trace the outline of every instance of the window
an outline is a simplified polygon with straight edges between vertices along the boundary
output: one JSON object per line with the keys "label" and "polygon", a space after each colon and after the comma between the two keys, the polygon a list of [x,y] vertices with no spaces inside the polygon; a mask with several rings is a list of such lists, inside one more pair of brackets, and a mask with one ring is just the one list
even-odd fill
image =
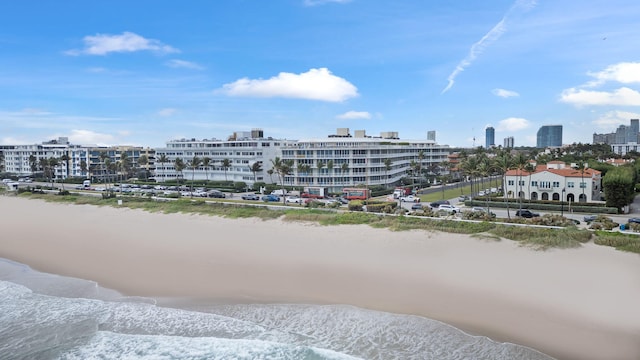
{"label": "window", "polygon": [[560,185],[560,183],[556,181],[553,182],[553,187],[559,187]]}
{"label": "window", "polygon": [[508,185],[510,186],[514,185],[514,180],[508,180]]}
{"label": "window", "polygon": [[586,182],[581,182],[580,184],[580,188],[586,188]]}
{"label": "window", "polygon": [[574,188],[575,186],[574,187],[574,182],[567,182],[567,187],[570,188]]}
{"label": "window", "polygon": [[531,184],[531,186],[538,186],[538,181],[532,181]]}

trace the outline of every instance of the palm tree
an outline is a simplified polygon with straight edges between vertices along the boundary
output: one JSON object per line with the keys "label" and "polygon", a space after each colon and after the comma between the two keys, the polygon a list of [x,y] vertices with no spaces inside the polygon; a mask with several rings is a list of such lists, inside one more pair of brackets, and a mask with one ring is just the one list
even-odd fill
{"label": "palm tree", "polygon": [[525,167],[528,162],[528,159],[523,152],[519,152],[515,158],[514,160],[514,164],[519,174],[519,179],[518,184],[520,188],[519,192],[518,193],[519,209],[522,210],[522,178],[523,172]]}
{"label": "palm tree", "polygon": [[[37,170],[38,166],[38,161],[36,157],[33,154],[29,156],[29,165],[31,173],[32,177]],[[3,157],[3,161],[4,159],[4,155],[2,155]]]}
{"label": "palm tree", "polygon": [[[487,176],[488,176],[491,171],[491,162],[489,158],[483,155],[479,162],[478,161],[477,169],[478,175],[483,179]],[[490,214],[489,201],[489,194],[485,194],[485,197],[488,214]]]}
{"label": "palm tree", "polygon": [[[51,186],[53,189],[53,182],[55,174],[55,167],[60,165],[60,159],[53,157],[52,157],[48,159],[49,169],[49,170],[51,174],[51,180],[52,186]],[[62,184],[63,189],[64,191],[64,184]]]}
{"label": "palm tree", "polygon": [[527,162],[527,163],[524,168],[524,172],[525,171],[528,173],[529,179],[527,186],[528,186],[527,190],[529,198],[529,205],[531,202],[531,193],[530,189],[531,183],[531,175],[535,172],[535,168],[531,162]]}
{"label": "palm tree", "polygon": [[192,194],[193,190],[193,186],[195,174],[195,170],[201,165],[202,161],[199,157],[195,156],[194,156],[188,164],[192,171],[192,178],[190,191]]}
{"label": "palm tree", "polygon": [[387,188],[389,179],[388,178],[388,173],[391,169],[392,167],[392,163],[391,159],[387,158],[385,158],[383,162],[385,169],[385,188],[386,186]]}
{"label": "palm tree", "polygon": [[585,191],[586,184],[584,184],[584,174],[586,170],[586,165],[584,162],[579,165],[578,165],[573,169],[579,170],[581,174],[581,181],[580,186],[582,189],[582,195],[579,200],[580,201],[582,201],[584,198],[586,202]]}
{"label": "palm tree", "polygon": [[69,171],[70,169],[69,163],[70,159],[69,155],[66,153],[60,157],[60,160],[64,162],[65,164],[65,171],[66,175],[65,178],[68,178],[70,173]]}
{"label": "palm tree", "polygon": [[5,166],[4,162],[5,158],[4,154],[0,152],[0,172],[3,172],[5,168]]}
{"label": "palm tree", "polygon": [[[310,165],[308,164],[303,163],[303,164],[298,165],[298,171],[299,175],[302,174],[309,175],[307,174],[312,173],[312,169]],[[307,183],[307,185],[312,185],[309,183]],[[313,182],[313,178],[311,178],[312,180]]]}
{"label": "palm tree", "polygon": [[267,169],[267,174],[268,174],[270,178],[270,182],[273,183],[272,174],[273,176],[274,171],[273,169],[269,169],[268,171]]}
{"label": "palm tree", "polygon": [[318,179],[319,179],[321,174],[321,170],[323,169],[325,164],[322,161],[318,160],[316,166],[317,164],[318,175]]}
{"label": "palm tree", "polygon": [[254,179],[254,183],[257,182],[257,173],[262,171],[262,163],[259,161],[257,161],[248,167],[253,174]]}
{"label": "palm tree", "polygon": [[149,161],[147,156],[145,155],[141,155],[138,159],[138,161],[137,162],[140,168],[144,168],[145,180],[146,182],[148,179],[148,173],[146,167]]}
{"label": "palm tree", "polygon": [[212,160],[211,158],[207,157],[203,157],[202,162],[202,167],[204,168],[206,180],[208,183],[208,171],[210,167]]}
{"label": "palm tree", "polygon": [[425,158],[425,154],[424,150],[420,150],[418,153],[418,161],[416,165],[416,169],[419,177],[419,187],[422,187],[422,171],[423,159]]}
{"label": "palm tree", "polygon": [[347,172],[349,169],[349,164],[347,162],[343,162],[345,163],[342,163],[341,167],[341,171],[343,172]]}
{"label": "palm tree", "polygon": [[183,171],[186,167],[186,164],[185,164],[183,159],[179,158],[176,158],[174,161],[174,167],[176,171],[178,174],[177,178],[177,182],[180,183],[180,179],[183,178]]}
{"label": "palm tree", "polygon": [[128,154],[125,151],[121,152],[120,157],[119,165],[122,175],[122,181],[124,181],[129,178],[129,175],[131,167]]}
{"label": "palm tree", "polygon": [[501,172],[502,176],[502,182],[503,196],[507,211],[508,217],[510,219],[508,196],[506,189],[506,174],[513,166],[513,162],[511,154],[509,152],[505,152],[500,154],[496,157],[495,164],[496,168]]}
{"label": "palm tree", "polygon": [[[293,160],[283,160],[276,156],[275,159],[272,159],[271,162],[274,170],[277,174],[280,181],[281,187],[283,194],[285,193],[284,186],[284,180],[286,176],[290,174],[293,166]],[[283,204],[287,204],[285,198],[283,195]]]}
{"label": "palm tree", "polygon": [[163,172],[162,170],[162,174],[163,182],[166,181],[165,177],[164,164],[170,162],[170,161],[166,155],[162,153],[158,159],[158,161],[161,165]]}
{"label": "palm tree", "polygon": [[101,164],[102,162],[102,172],[101,176],[102,176],[104,182],[106,183],[107,163],[108,160],[110,159],[108,154],[106,151],[102,151],[99,153],[99,157]]}
{"label": "palm tree", "polygon": [[[328,170],[329,174],[332,174],[332,171],[334,167],[334,162],[332,159],[327,161],[326,166]],[[333,177],[332,175],[330,178],[329,176],[329,180],[332,181]]]}
{"label": "palm tree", "polygon": [[230,167],[231,167],[231,163],[230,159],[226,158],[222,160],[222,167],[225,173],[225,181],[228,181],[227,176],[227,172]]}
{"label": "palm tree", "polygon": [[87,174],[88,168],[87,162],[85,160],[81,160],[80,162],[80,166],[82,173],[83,174]]}

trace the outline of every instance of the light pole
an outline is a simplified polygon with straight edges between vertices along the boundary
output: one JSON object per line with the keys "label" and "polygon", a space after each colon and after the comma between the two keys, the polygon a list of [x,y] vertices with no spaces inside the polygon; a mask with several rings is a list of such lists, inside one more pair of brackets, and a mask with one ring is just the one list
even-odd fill
{"label": "light pole", "polygon": [[564,202],[565,192],[565,188],[562,189],[561,207],[561,216],[563,216],[564,208]]}

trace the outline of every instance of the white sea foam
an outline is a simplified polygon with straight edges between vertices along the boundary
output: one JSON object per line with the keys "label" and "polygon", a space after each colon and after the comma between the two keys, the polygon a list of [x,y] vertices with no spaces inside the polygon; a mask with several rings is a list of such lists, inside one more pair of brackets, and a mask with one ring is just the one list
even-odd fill
{"label": "white sea foam", "polygon": [[[42,279],[32,281],[36,275],[23,269],[19,271],[1,271],[0,276],[10,273],[11,281],[0,281],[0,351],[3,359],[209,359],[468,359],[551,359],[529,348],[509,344],[497,343],[485,337],[471,336],[451,326],[421,317],[386,313],[339,305],[326,306],[308,305],[223,305],[200,307],[196,309],[178,309],[161,307],[147,301],[117,297],[115,292],[95,291],[77,291],[77,287],[85,290],[88,282],[53,276],[46,278],[44,287]],[[90,298],[63,297],[66,288],[70,294],[81,293]],[[26,278],[33,289],[17,284]],[[108,299],[100,299],[106,294]]]}

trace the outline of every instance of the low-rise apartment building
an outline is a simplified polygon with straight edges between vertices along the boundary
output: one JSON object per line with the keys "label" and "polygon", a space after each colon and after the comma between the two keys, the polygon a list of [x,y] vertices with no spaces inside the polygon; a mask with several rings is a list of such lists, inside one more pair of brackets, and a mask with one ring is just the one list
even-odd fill
{"label": "low-rise apartment building", "polygon": [[[281,147],[291,143],[295,143],[295,140],[282,140],[263,137],[263,130],[255,129],[250,132],[236,132],[226,140],[210,139],[198,140],[194,138],[168,141],[165,148],[155,148],[155,170],[154,177],[157,182],[163,182],[180,178],[200,180],[244,182],[250,184],[257,182],[274,183],[277,177],[272,174],[272,165],[271,160],[281,155]],[[208,158],[209,164],[200,163],[197,167],[193,168],[189,165],[195,157],[201,159]],[[180,159],[187,166],[181,171],[176,170],[176,159]],[[256,163],[260,164],[259,171],[254,172],[251,168]]]}
{"label": "low-rise apartment building", "polygon": [[448,145],[439,145],[433,140],[400,140],[397,132],[384,132],[376,137],[367,136],[363,130],[356,130],[355,136],[351,136],[348,129],[338,129],[337,134],[321,139],[303,140],[287,144],[282,149],[282,159],[293,161],[293,171],[283,179],[286,186],[318,186],[327,187],[330,192],[339,192],[342,188],[363,185],[369,186],[394,184],[399,182],[401,178],[409,176],[414,164],[418,164],[423,171],[446,161],[450,152]]}

